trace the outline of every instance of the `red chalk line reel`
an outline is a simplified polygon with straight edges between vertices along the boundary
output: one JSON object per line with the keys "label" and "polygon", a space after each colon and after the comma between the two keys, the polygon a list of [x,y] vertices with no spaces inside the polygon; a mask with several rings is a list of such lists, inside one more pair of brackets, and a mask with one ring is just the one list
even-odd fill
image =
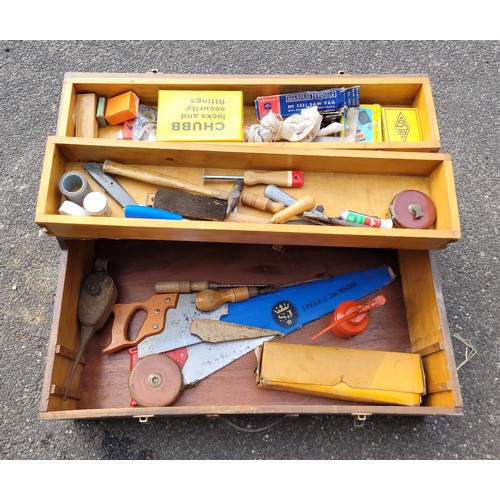
{"label": "red chalk line reel", "polygon": [[311,340],[315,340],[330,329],[338,338],[349,339],[363,332],[367,327],[369,323],[369,317],[368,313],[374,309],[385,304],[387,300],[384,295],[379,295],[364,304],[359,303],[358,301],[350,300],[341,303],[330,317],[330,325],[326,328],[313,336]]}

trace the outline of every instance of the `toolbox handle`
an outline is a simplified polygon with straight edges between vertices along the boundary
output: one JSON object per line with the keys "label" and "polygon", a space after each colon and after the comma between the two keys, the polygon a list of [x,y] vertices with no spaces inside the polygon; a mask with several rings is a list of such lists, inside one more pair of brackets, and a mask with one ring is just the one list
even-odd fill
{"label": "toolbox handle", "polygon": [[218,418],[231,427],[243,432],[252,433],[257,433],[265,431],[275,426],[280,422],[286,418],[296,418],[299,416],[296,414],[291,415],[289,414],[285,414],[280,417],[271,423],[263,427],[255,428],[242,427],[232,422],[228,419],[224,417],[219,415]]}

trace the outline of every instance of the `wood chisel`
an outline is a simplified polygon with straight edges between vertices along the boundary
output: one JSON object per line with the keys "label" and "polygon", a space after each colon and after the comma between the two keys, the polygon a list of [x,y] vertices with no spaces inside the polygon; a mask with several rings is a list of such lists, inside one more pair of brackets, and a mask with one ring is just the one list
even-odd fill
{"label": "wood chisel", "polygon": [[95,162],[83,163],[83,167],[88,173],[104,190],[108,194],[123,207],[130,205],[139,205],[114,178],[104,172],[99,164]]}
{"label": "wood chisel", "polygon": [[290,205],[279,212],[275,213],[270,219],[270,223],[274,224],[278,223],[282,223],[287,221],[294,217],[299,215],[306,211],[311,210],[315,207],[316,202],[311,196],[307,196],[300,199]]}
{"label": "wood chisel", "polygon": [[204,312],[197,310],[194,298],[196,294],[180,294],[177,308],[169,310],[165,330],[158,335],[146,339],[138,345],[138,354],[139,358],[152,354],[161,353],[184,347],[187,353],[187,361],[182,369],[184,383],[188,385],[196,382],[216,371],[249,352],[272,336],[215,343],[204,342],[197,336],[190,333],[191,322],[196,319],[210,319],[234,324],[271,330],[277,335],[290,333],[313,321],[333,312],[340,303],[346,300],[357,300],[391,283],[397,277],[389,266],[381,266],[371,269],[342,275],[323,280],[315,280],[307,283],[290,286],[237,303],[223,304],[216,311]]}
{"label": "wood chisel", "polygon": [[273,184],[278,186],[298,188],[303,186],[303,173],[300,171],[287,171],[265,172],[260,172],[246,171],[243,176],[210,175],[203,175],[203,180],[235,180],[242,179],[245,185],[268,184]]}
{"label": "wood chisel", "polygon": [[220,288],[235,288],[251,286],[261,288],[268,287],[269,284],[244,285],[240,284],[222,284],[205,280],[194,281],[186,280],[169,280],[165,281],[159,281],[155,283],[155,289],[156,293],[189,293],[212,289],[216,290]]}

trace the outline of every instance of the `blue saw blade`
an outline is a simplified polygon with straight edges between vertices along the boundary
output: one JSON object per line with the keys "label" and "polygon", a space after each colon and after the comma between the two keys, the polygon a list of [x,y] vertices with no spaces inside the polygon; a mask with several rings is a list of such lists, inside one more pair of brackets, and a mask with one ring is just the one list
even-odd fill
{"label": "blue saw blade", "polygon": [[371,269],[342,275],[331,278],[282,288],[274,292],[265,293],[245,301],[228,304],[228,314],[220,317],[221,321],[274,330],[283,334],[289,333],[334,311],[339,304],[347,300],[357,300],[384,287],[395,279],[395,275],[391,268],[386,265]]}
{"label": "blue saw blade", "polygon": [[287,287],[240,302],[225,304],[213,311],[203,312],[197,309],[195,303],[195,294],[181,294],[176,308],[168,311],[164,332],[147,338],[139,344],[139,357],[201,343],[201,339],[189,331],[192,319],[213,319],[248,326],[268,329],[284,334],[290,333],[304,325],[334,311],[339,304],[346,300],[357,300],[380,289],[394,280],[395,276],[392,270],[385,265],[367,270],[338,276],[324,280],[319,280]]}

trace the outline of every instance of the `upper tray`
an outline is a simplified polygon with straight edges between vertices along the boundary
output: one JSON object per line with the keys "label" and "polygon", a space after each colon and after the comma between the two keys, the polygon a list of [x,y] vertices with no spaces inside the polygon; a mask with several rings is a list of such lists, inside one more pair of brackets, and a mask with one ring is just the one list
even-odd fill
{"label": "upper tray", "polygon": [[[56,135],[68,137],[75,137],[75,109],[78,94],[91,93],[109,98],[130,90],[137,94],[141,103],[154,106],[158,103],[158,90],[239,90],[243,92],[244,108],[244,125],[258,124],[255,108],[255,99],[261,96],[310,91],[319,91],[334,88],[360,86],[360,104],[378,104],[385,107],[412,107],[418,110],[422,140],[418,142],[329,142],[297,143],[285,141],[270,143],[239,143],[239,147],[260,149],[285,147],[341,149],[434,152],[439,151],[441,146],[438,126],[429,78],[424,75],[240,75],[171,75],[150,73],[145,74],[79,73],[67,73],[65,76]],[[120,126],[99,127],[98,137],[102,139],[116,139]]]}

